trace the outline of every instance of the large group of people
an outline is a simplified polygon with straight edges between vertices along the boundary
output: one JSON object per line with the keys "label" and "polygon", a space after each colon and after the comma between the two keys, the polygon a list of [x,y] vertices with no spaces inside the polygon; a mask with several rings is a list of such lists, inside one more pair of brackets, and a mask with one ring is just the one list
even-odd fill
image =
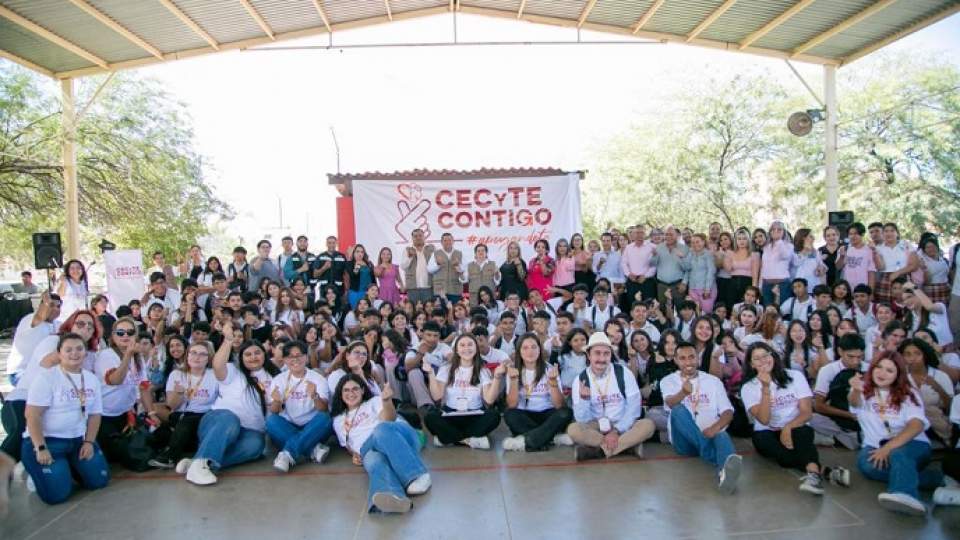
{"label": "large group of people", "polygon": [[109,484],[110,462],[131,470],[174,469],[193,485],[214,485],[221,470],[262,458],[273,447],[273,467],[283,474],[307,461],[323,463],[337,445],[368,472],[370,511],[406,512],[413,497],[429,490],[432,479],[419,451],[426,444],[488,450],[502,418],[510,434],[500,442],[505,451],[534,452],[570,445],[577,461],[628,455],[644,458],[644,442],[658,442],[708,463],[720,493],[735,493],[743,462],[732,438],[750,438],[758,456],[800,473],[799,490],[819,497],[827,485],[850,486],[851,470],[822,462],[818,448],[835,446],[858,452],[857,467],[865,478],[887,484],[877,503],[888,509],[917,516],[927,513],[919,490],[934,490],[934,503],[960,505],[959,397],[960,277],[956,275],[957,245],[945,253],[934,234],[924,234],[915,244],[901,238],[894,222],[823,229],[821,246],[809,228],[789,232],[781,221],[765,229],[726,231],[716,222],[704,234],[676,227],[613,229],[587,242],[583,236],[538,240],[528,254],[515,241],[504,248],[505,261],[491,261],[487,245],[474,245],[468,258],[448,233],[434,243],[420,229],[397,255],[387,246],[374,254],[358,243],[343,254],[331,235],[321,253],[311,253],[307,237],[284,238],[278,255],[269,240],[260,240],[252,257],[238,246],[226,264],[193,245],[186,260],[171,265],[156,251],[142,298],[112,308],[106,295],[91,298],[84,264],[73,259],[36,311],[19,322],[9,363],[15,389],[3,403],[4,440],[0,471],[7,476],[13,463],[21,460],[39,498],[51,504],[67,501],[76,485],[95,490]]}

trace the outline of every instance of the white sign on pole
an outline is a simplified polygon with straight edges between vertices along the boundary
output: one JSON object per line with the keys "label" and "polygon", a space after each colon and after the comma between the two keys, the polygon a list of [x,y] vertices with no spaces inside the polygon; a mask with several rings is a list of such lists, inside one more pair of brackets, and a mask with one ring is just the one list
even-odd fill
{"label": "white sign on pole", "polygon": [[128,304],[130,300],[141,298],[144,292],[143,258],[141,250],[111,250],[104,252],[104,263],[106,271],[107,293],[111,311],[115,312],[117,307]]}
{"label": "white sign on pole", "polygon": [[582,231],[579,184],[579,172],[559,176],[523,178],[500,178],[434,181],[399,180],[353,180],[353,204],[357,243],[364,244],[372,261],[376,262],[379,249],[387,246],[393,250],[395,263],[401,260],[403,247],[411,245],[411,232],[418,228],[424,230],[427,243],[439,244],[441,235],[448,232],[453,235],[455,248],[462,251],[465,262],[472,261],[475,245],[482,243],[487,245],[490,259],[499,262],[505,261],[507,244],[518,241],[525,261],[534,256],[533,244],[540,239],[547,239],[552,247],[558,238],[569,238],[573,233]]}

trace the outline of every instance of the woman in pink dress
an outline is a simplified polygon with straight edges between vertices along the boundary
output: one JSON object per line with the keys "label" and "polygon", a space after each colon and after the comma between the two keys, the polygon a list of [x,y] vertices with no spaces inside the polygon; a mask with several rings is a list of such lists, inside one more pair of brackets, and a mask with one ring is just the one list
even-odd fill
{"label": "woman in pink dress", "polygon": [[384,247],[379,251],[378,261],[375,271],[375,275],[378,281],[379,289],[379,298],[384,301],[395,305],[399,304],[401,292],[403,292],[403,285],[398,266],[392,262],[392,252],[390,248]]}
{"label": "woman in pink dress", "polygon": [[528,265],[528,271],[526,279],[528,290],[538,289],[544,298],[549,298],[548,293],[553,281],[552,275],[555,269],[555,262],[549,255],[549,242],[544,239],[540,239],[533,245],[537,254]]}

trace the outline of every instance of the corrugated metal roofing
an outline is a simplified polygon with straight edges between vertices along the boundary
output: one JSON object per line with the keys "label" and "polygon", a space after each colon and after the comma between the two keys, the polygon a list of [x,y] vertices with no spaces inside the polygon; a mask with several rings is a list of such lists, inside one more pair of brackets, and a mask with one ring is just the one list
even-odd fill
{"label": "corrugated metal roofing", "polygon": [[[33,23],[105,61],[112,71],[162,61],[68,0],[0,0],[0,55],[67,78],[106,71],[91,60],[27,28]],[[840,65],[893,40],[960,11],[960,0],[898,0],[797,56],[796,49],[883,0],[817,0],[747,47],[743,52]],[[334,31],[387,21],[385,0],[249,0],[278,42],[328,31],[316,6],[320,5]],[[160,0],[82,0],[163,53],[166,61],[215,51],[205,39],[163,5]],[[250,47],[272,42],[239,0],[170,0],[172,4],[215,40],[220,51]],[[738,0],[693,40],[694,45],[739,51],[740,42],[797,4],[800,0]],[[522,20],[575,27],[589,0],[460,0],[454,3],[468,13],[513,18],[523,4]],[[665,0],[636,36],[680,42],[723,4],[725,0]],[[655,0],[597,0],[582,28],[629,35],[639,19],[650,10]],[[395,20],[445,13],[450,0],[388,0]],[[18,16],[30,22],[18,25]]]}

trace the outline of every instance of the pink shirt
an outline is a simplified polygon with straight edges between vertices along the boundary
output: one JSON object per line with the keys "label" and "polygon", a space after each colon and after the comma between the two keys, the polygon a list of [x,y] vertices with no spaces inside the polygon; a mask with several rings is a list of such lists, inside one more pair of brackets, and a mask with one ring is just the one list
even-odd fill
{"label": "pink shirt", "polygon": [[872,250],[865,243],[862,247],[856,248],[851,245],[846,247],[846,255],[843,269],[842,270],[843,278],[850,283],[851,290],[860,284],[869,284],[869,272],[876,271]]}
{"label": "pink shirt", "polygon": [[750,254],[748,258],[741,260],[735,259],[732,254],[730,255],[731,263],[731,270],[730,272],[731,276],[753,277],[753,270],[752,270],[754,261],[759,257],[759,254],[754,252]]}
{"label": "pink shirt", "polygon": [[793,257],[793,246],[781,239],[772,244],[768,244],[763,247],[762,253],[760,277],[761,281],[765,280],[780,279],[789,279],[790,275],[789,265]]}
{"label": "pink shirt", "polygon": [[648,277],[653,277],[656,272],[656,266],[650,264],[650,260],[657,246],[649,241],[645,241],[642,245],[638,246],[634,243],[630,243],[624,250],[621,261],[621,267],[625,276],[629,278],[630,275],[634,275]]}
{"label": "pink shirt", "polygon": [[556,265],[553,277],[553,284],[556,286],[566,286],[574,283],[575,279],[575,259],[572,257],[564,257],[556,261]]}
{"label": "pink shirt", "polygon": [[[544,298],[548,298],[548,290],[552,282],[552,274],[548,275],[544,275],[539,264],[536,262],[536,258],[532,258],[528,264],[528,273],[526,279],[527,288],[531,290],[535,289],[539,290]],[[544,262],[548,264],[555,261],[548,255],[544,255]]]}

